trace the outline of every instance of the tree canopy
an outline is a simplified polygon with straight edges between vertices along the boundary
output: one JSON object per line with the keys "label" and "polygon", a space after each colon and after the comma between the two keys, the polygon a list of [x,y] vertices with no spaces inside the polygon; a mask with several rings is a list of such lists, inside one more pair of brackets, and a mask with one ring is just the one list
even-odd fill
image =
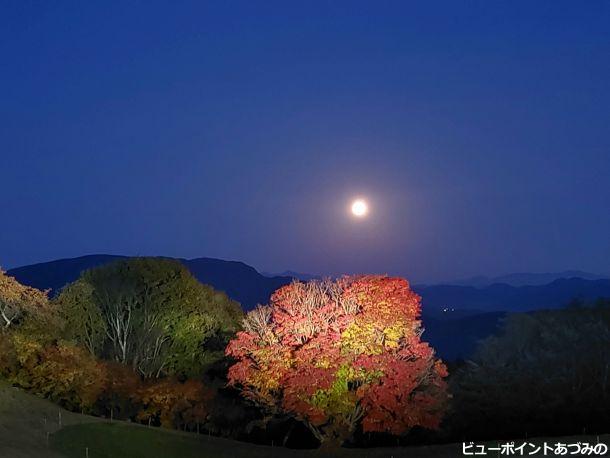
{"label": "tree canopy", "polygon": [[0,324],[3,329],[8,329],[20,323],[30,315],[46,311],[48,308],[48,302],[47,293],[21,284],[12,277],[9,276],[0,268],[0,315],[1,319]]}
{"label": "tree canopy", "polygon": [[223,349],[230,336],[238,329],[242,313],[239,304],[229,299],[226,295],[198,282],[182,264],[177,261],[159,258],[132,258],[85,271],[78,280],[64,288],[55,301],[58,312],[65,323],[65,337],[85,346],[92,354],[98,357],[130,365],[145,377],[180,374],[187,375],[199,374],[208,365],[223,357]]}
{"label": "tree canopy", "polygon": [[362,276],[304,283],[295,282],[276,291],[271,298],[270,305],[258,308],[248,314],[244,321],[244,330],[227,346],[227,354],[238,360],[229,370],[229,384],[240,387],[245,397],[274,414],[288,414],[304,422],[321,442],[336,443],[348,438],[359,426],[365,431],[385,431],[400,435],[416,425],[435,429],[441,420],[446,398],[444,377],[448,374],[445,367],[428,344],[421,341],[420,298],[411,291],[406,280],[381,276]]}

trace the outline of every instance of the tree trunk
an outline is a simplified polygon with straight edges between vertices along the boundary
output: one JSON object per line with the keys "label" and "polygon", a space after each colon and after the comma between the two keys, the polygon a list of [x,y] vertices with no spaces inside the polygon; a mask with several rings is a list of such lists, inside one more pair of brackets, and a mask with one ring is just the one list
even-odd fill
{"label": "tree trunk", "polygon": [[343,445],[344,441],[341,437],[333,435],[329,436],[325,436],[320,445],[320,450],[335,450],[339,449]]}

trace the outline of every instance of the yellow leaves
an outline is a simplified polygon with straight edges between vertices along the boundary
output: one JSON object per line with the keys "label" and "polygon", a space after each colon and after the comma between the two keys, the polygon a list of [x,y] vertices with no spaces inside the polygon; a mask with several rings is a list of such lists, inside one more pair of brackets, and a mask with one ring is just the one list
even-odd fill
{"label": "yellow leaves", "polygon": [[331,364],[331,362],[330,360],[326,358],[322,358],[315,361],[315,367],[319,368],[326,369],[330,368]]}
{"label": "yellow leaves", "polygon": [[63,341],[56,342],[52,344],[46,344],[24,333],[18,332],[12,335],[12,346],[11,351],[18,363],[10,372],[6,374],[11,383],[24,387],[36,394],[61,402],[68,407],[75,408],[87,409],[94,404],[103,387],[105,375],[100,365],[86,350]]}
{"label": "yellow leaves", "polygon": [[285,372],[293,365],[293,359],[289,351],[281,351],[276,347],[260,347],[252,353],[252,359],[256,362],[257,369],[252,371],[251,376],[248,380],[248,384],[260,392],[261,395],[265,396],[280,389],[280,381]]}
{"label": "yellow leaves", "polygon": [[348,326],[341,336],[342,349],[345,351],[350,351],[357,354],[377,355],[383,353],[383,346],[378,344],[376,334],[377,334],[376,329],[372,323],[366,323],[360,324],[355,321]]}
{"label": "yellow leaves", "polygon": [[400,339],[404,337],[406,328],[405,324],[401,322],[397,322],[395,325],[388,327],[383,330],[384,338],[384,345],[388,348],[397,348],[399,344]]}
{"label": "yellow leaves", "polygon": [[274,373],[270,371],[257,371],[248,382],[261,393],[267,393],[279,390],[280,386],[280,378],[278,373]]}
{"label": "yellow leaves", "polygon": [[336,378],[344,383],[347,388],[347,383],[353,381],[361,379],[365,374],[364,369],[360,368],[355,368],[351,366],[343,365],[336,371]]}
{"label": "yellow leaves", "polygon": [[381,329],[374,322],[364,322],[354,321],[345,330],[341,335],[341,346],[344,351],[350,351],[357,354],[376,355],[382,354],[385,349],[393,349],[398,347],[401,339],[404,337],[407,330],[406,323],[399,321],[392,325]]}
{"label": "yellow leaves", "polygon": [[46,291],[41,291],[31,287],[23,285],[18,282],[12,277],[7,276],[4,271],[0,269],[0,320],[4,329],[14,327],[29,315],[36,315],[48,313],[48,299]]}
{"label": "yellow leaves", "polygon": [[38,356],[42,351],[43,347],[41,343],[33,339],[19,333],[15,333],[12,337],[15,352],[17,359],[22,366],[30,367],[38,360]]}

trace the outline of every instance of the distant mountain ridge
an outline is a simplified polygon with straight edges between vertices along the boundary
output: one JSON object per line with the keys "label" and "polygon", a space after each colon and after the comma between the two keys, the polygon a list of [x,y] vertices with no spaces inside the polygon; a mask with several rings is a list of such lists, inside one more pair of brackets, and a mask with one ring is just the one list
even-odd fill
{"label": "distant mountain ridge", "polygon": [[566,279],[579,278],[587,280],[595,280],[610,279],[610,275],[601,275],[578,270],[567,270],[569,271],[538,273],[513,273],[496,277],[478,276],[473,277],[450,282],[440,282],[445,285],[470,286],[480,288],[496,284],[507,284],[514,287],[544,285],[560,279]]}
{"label": "distant mountain ridge", "polygon": [[116,255],[94,254],[73,258],[69,258],[23,266],[11,269],[7,271],[9,275],[14,277],[21,283],[43,290],[51,290],[51,295],[53,295],[67,284],[73,282],[79,277],[81,272],[96,267],[121,259],[125,259],[125,256]]}
{"label": "distant mountain ridge", "polygon": [[288,277],[296,279],[302,281],[308,281],[317,279],[321,279],[323,277],[320,275],[315,275],[306,273],[302,273],[289,270],[285,271],[277,274],[262,272],[261,271],[262,275],[272,278],[277,276],[284,277]]}
{"label": "distant mountain ridge", "polygon": [[[597,279],[594,274],[588,274],[596,279],[574,278],[566,278],[556,279],[547,284],[526,286],[512,286],[506,283],[495,282],[488,286],[478,287],[467,285],[440,284],[436,285],[413,285],[413,289],[423,297],[423,314],[446,316],[450,312],[459,312],[460,316],[482,313],[505,311],[509,312],[561,307],[573,299],[593,300],[599,297],[610,297],[610,279]],[[260,273],[254,268],[242,262],[203,257],[191,259],[178,258],[192,273],[198,280],[226,293],[231,297],[241,303],[244,309],[249,310],[259,303],[267,303],[272,292],[295,279],[317,278],[316,276],[287,271],[282,275],[268,277]],[[94,254],[75,258],[63,259],[11,269],[8,273],[22,283],[42,289],[51,289],[54,294],[67,284],[77,279],[82,271],[128,257],[117,255]],[[559,275],[557,274],[512,274],[498,279],[508,277],[520,279],[533,275]],[[580,271],[568,271],[570,275]]]}
{"label": "distant mountain ridge", "polygon": [[477,288],[470,286],[448,285],[414,286],[413,288],[423,299],[425,313],[432,314],[446,313],[453,309],[463,311],[468,310],[484,312],[521,312],[534,310],[559,308],[564,306],[574,299],[590,301],[600,298],[610,298],[610,280],[606,279],[596,280],[587,280],[578,278],[559,279],[545,285],[526,286],[516,287],[505,284],[495,284],[482,288]]}
{"label": "distant mountain ridge", "polygon": [[[267,303],[272,292],[293,280],[291,277],[267,277],[262,275],[252,267],[242,262],[236,261],[228,261],[212,258],[179,259],[201,283],[212,285],[215,289],[222,291],[241,304],[244,309],[248,310],[253,308],[259,303]],[[129,258],[128,256],[97,254],[73,258],[63,259],[10,269],[7,273],[24,284],[45,290],[50,289],[53,295],[66,285],[76,280],[83,271],[119,260]]]}

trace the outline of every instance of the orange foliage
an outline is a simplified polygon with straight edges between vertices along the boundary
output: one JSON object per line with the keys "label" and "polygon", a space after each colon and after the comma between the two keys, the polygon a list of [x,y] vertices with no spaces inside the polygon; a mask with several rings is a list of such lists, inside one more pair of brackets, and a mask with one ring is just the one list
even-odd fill
{"label": "orange foliage", "polygon": [[172,428],[186,427],[203,423],[207,417],[208,413],[206,406],[213,397],[212,391],[204,387],[202,382],[192,379],[182,383],[174,379],[163,379],[141,387],[138,392],[139,400],[144,404],[144,408],[138,413],[137,419],[144,422],[157,419],[163,427]]}
{"label": "orange foliage", "polygon": [[343,277],[336,281],[295,282],[274,292],[269,307],[259,308],[249,314],[244,323],[244,330],[228,345],[226,353],[238,361],[229,369],[229,383],[242,389],[245,397],[273,412],[286,412],[305,422],[321,441],[348,437],[360,425],[364,431],[385,431],[400,435],[416,425],[435,429],[441,420],[446,400],[445,367],[428,344],[421,341],[420,298],[410,288],[407,280],[382,276]]}
{"label": "orange foliage", "polygon": [[6,275],[4,271],[0,268],[0,329],[6,329],[13,327],[29,314],[34,314],[45,311],[48,307],[48,300],[47,293],[31,287],[23,285],[18,282],[12,277]]}
{"label": "orange foliage", "polygon": [[3,339],[3,348],[6,352],[1,369],[4,374],[12,383],[27,389],[35,394],[54,400],[69,408],[76,410],[90,410],[98,398],[104,387],[105,374],[103,365],[94,359],[86,350],[63,341],[53,345],[45,345],[26,335],[18,333]]}
{"label": "orange foliage", "polygon": [[133,418],[147,423],[160,424],[165,427],[195,429],[206,420],[210,403],[214,395],[214,390],[205,387],[201,381],[191,379],[181,382],[174,379],[160,379],[144,381],[131,367],[119,363],[98,361],[85,349],[66,342],[41,342],[23,333],[0,334],[0,373],[12,383],[40,396],[48,398],[74,411],[87,411],[122,419]]}

